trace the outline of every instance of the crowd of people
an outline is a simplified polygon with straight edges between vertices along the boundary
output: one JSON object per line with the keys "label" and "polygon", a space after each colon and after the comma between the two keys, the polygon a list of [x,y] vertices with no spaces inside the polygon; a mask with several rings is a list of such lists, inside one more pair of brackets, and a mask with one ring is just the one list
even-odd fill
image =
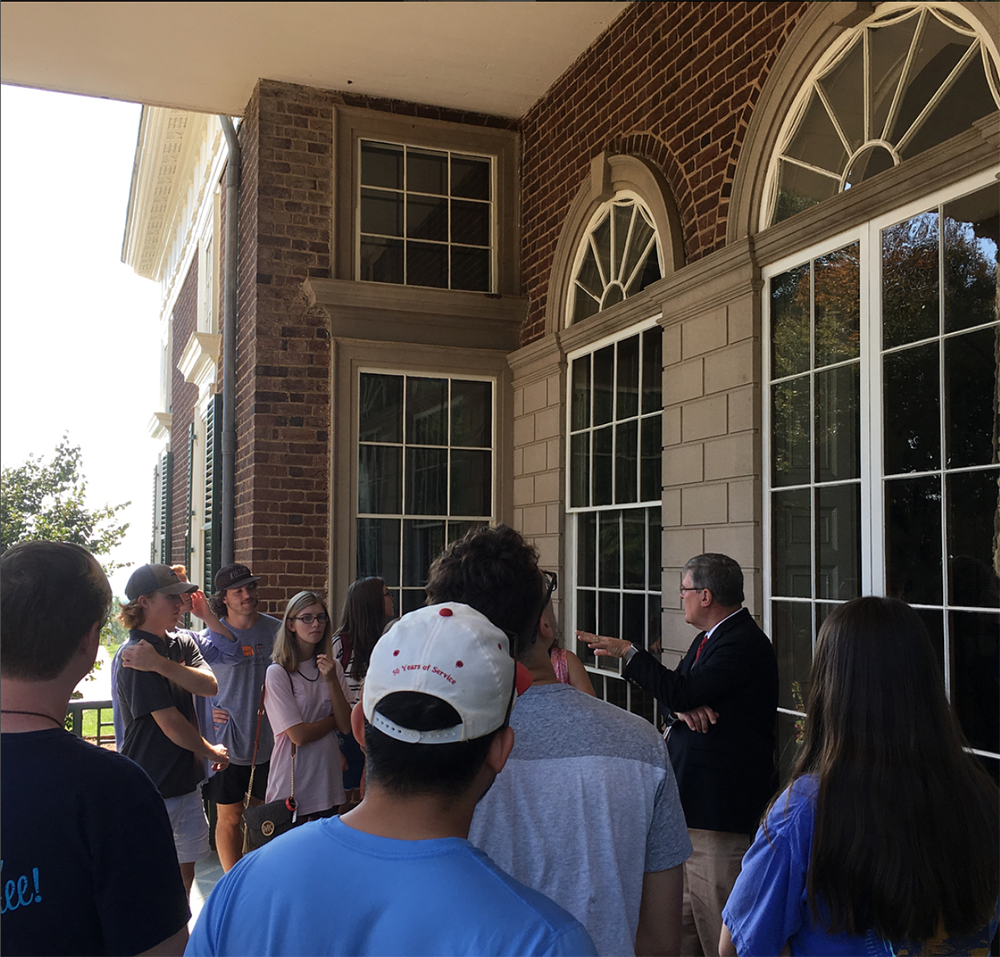
{"label": "crowd of people", "polygon": [[[598,699],[581,660],[560,646],[552,599],[559,582],[515,529],[475,528],[444,550],[428,570],[427,605],[398,619],[385,581],[366,577],[351,585],[337,629],[322,594],[303,589],[286,602],[281,619],[261,613],[257,577],[242,563],[223,567],[208,598],[179,566],[142,565],[129,578],[120,617],[131,633],[112,663],[118,753],[93,747],[62,729],[69,694],[93,663],[112,593],[99,564],[79,546],[41,542],[17,545],[0,556],[3,852],[0,947],[5,954],[637,954],[987,954],[996,935],[1000,889],[1000,791],[966,747],[920,616],[897,599],[865,596],[830,611],[817,635],[804,740],[788,781],[779,789],[774,757],[778,676],[773,647],[744,606],[742,569],[728,556],[703,553],[685,564],[679,589],[686,622],[698,632],[676,669],[628,639],[576,633],[597,656],[621,659],[624,678],[655,696],[668,725],[663,735],[646,720]],[[224,871],[188,938],[188,897],[196,863],[210,853],[203,795],[219,808],[214,840]],[[286,806],[293,826],[252,852],[244,842],[245,808]],[[178,627],[186,611],[205,623],[199,632]]]}

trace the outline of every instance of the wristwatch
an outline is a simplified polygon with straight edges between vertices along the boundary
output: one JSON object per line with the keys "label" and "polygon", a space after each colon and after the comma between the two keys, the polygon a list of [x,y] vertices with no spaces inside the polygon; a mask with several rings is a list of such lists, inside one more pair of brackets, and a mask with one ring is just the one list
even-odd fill
{"label": "wristwatch", "polygon": [[628,664],[637,652],[635,646],[630,644],[629,648],[628,648],[623,656],[623,660],[626,665]]}

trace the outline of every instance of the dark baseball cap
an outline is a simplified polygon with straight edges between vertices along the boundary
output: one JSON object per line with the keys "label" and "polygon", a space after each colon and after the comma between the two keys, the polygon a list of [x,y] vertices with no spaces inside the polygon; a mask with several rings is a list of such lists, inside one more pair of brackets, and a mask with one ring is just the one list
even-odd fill
{"label": "dark baseball cap", "polygon": [[215,577],[215,586],[216,592],[221,593],[230,589],[242,587],[257,582],[261,579],[252,575],[250,570],[247,566],[240,564],[231,564],[221,567]]}
{"label": "dark baseball cap", "polygon": [[176,595],[185,594],[196,591],[198,586],[192,583],[181,581],[170,566],[160,564],[144,564],[136,569],[129,578],[125,591],[128,601],[134,601],[143,595],[157,591],[169,595]]}

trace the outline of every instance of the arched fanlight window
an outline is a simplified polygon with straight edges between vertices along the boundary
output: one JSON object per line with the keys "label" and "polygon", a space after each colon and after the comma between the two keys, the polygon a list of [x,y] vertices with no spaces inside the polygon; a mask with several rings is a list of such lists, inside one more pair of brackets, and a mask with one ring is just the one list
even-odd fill
{"label": "arched fanlight window", "polygon": [[651,213],[642,200],[629,191],[621,191],[597,209],[578,248],[567,307],[567,318],[570,323],[578,322],[635,294],[663,276],[663,270],[660,243]]}
{"label": "arched fanlight window", "polygon": [[846,34],[818,65],[803,88],[781,131],[770,168],[761,227],[777,223],[955,136],[1000,106],[995,47],[980,27],[965,21],[959,4],[880,4],[880,13]]}

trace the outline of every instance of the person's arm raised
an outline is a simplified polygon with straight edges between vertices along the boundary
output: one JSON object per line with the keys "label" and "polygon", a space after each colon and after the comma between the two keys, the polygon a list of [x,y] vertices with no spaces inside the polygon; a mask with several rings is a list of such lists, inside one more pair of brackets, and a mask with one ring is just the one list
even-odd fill
{"label": "person's arm raised", "polygon": [[208,665],[193,667],[174,661],[159,654],[154,646],[142,639],[133,645],[127,646],[122,652],[121,665],[141,671],[158,673],[186,691],[201,697],[213,696],[218,693],[218,682]]}

